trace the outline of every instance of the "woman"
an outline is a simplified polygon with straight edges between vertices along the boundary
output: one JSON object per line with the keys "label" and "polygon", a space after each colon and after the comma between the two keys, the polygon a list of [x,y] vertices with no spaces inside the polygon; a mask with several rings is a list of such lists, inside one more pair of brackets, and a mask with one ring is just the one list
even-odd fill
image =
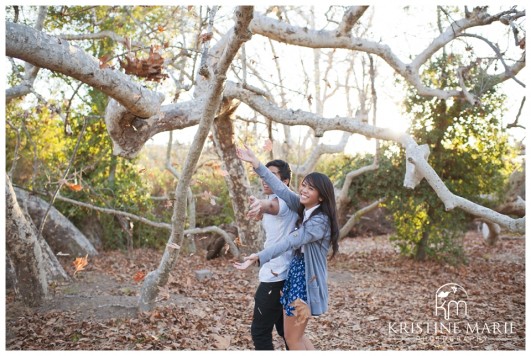
{"label": "woman", "polygon": [[[299,195],[293,192],[264,166],[246,145],[246,149],[237,149],[237,154],[240,159],[251,163],[256,172],[267,184],[275,194],[286,202],[290,209],[297,211],[299,218],[294,231],[281,241],[245,258],[243,263],[234,263],[235,268],[244,269],[258,261],[260,265],[290,249],[294,249],[294,256],[290,265],[287,279],[282,291],[281,303],[285,309],[284,322],[284,335],[290,350],[302,350],[315,349],[304,333],[309,318],[302,321],[294,315],[294,311],[299,315],[303,313],[302,306],[307,305],[312,315],[317,316],[328,310],[327,263],[327,253],[332,246],[332,258],[338,250],[339,231],[336,214],[336,206],[333,186],[329,178],[322,173],[314,172],[306,176],[299,187]],[[256,201],[251,210],[260,208],[261,201]]]}

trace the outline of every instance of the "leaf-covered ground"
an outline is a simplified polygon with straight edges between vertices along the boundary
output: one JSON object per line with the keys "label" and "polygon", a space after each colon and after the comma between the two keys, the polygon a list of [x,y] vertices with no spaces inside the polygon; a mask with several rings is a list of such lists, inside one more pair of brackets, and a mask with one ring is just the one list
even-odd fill
{"label": "leaf-covered ground", "polygon": [[[340,253],[330,264],[330,309],[326,314],[310,320],[307,333],[317,349],[326,350],[471,350],[525,350],[525,244],[523,238],[503,238],[494,249],[484,245],[479,235],[470,231],[464,240],[469,264],[456,267],[429,262],[418,264],[395,253],[386,236],[349,239],[341,243]],[[9,290],[6,297],[6,350],[248,350],[253,348],[249,328],[252,315],[253,295],[257,285],[256,270],[242,272],[234,269],[229,256],[206,262],[203,252],[193,256],[180,256],[170,280],[159,295],[160,307],[150,312],[137,313],[135,307],[140,285],[133,277],[142,271],[150,271],[159,264],[160,252],[137,249],[131,259],[118,252],[107,252],[89,261],[88,267],[74,275],[73,282],[52,287],[53,298],[40,308],[33,310],[22,307]],[[457,283],[468,292],[466,319],[445,320],[435,315],[435,300],[437,289],[447,283]],[[212,278],[201,281],[197,280],[195,270],[210,269]],[[282,349],[282,343],[275,333],[275,347]],[[65,260],[65,267],[71,271],[73,267]]]}

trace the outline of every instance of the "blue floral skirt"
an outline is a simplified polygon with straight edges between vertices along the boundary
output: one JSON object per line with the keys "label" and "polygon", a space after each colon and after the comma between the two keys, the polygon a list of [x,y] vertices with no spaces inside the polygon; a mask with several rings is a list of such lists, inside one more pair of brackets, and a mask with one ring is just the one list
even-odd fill
{"label": "blue floral skirt", "polygon": [[305,273],[305,264],[303,254],[299,254],[294,256],[290,264],[286,281],[282,290],[282,295],[280,299],[280,302],[285,310],[287,316],[294,316],[293,312],[296,308],[289,305],[297,299],[299,298],[305,302],[307,302],[306,280]]}

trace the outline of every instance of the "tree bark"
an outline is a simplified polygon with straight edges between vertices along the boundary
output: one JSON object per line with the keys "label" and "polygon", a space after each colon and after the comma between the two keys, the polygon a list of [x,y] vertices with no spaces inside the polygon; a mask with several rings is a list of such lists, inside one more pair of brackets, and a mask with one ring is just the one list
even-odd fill
{"label": "tree bark", "polygon": [[426,230],[422,233],[422,237],[421,239],[417,244],[417,250],[415,256],[415,260],[418,261],[425,261],[427,256],[427,246],[428,242],[429,234]]}
{"label": "tree bark", "polygon": [[237,105],[230,110],[226,110],[214,120],[213,133],[213,139],[215,148],[218,155],[223,163],[223,168],[230,174],[223,177],[228,187],[235,216],[235,221],[238,228],[238,236],[243,245],[253,249],[262,248],[264,239],[262,230],[259,222],[255,220],[246,218],[246,213],[248,206],[248,197],[252,194],[250,190],[250,185],[245,168],[243,166],[240,159],[236,155],[236,145],[234,141],[234,130],[231,115],[237,107]]}
{"label": "tree bark", "polygon": [[481,232],[485,242],[488,246],[495,246],[499,240],[500,228],[498,224],[492,223],[488,221],[483,221],[482,225],[481,226]]}
{"label": "tree bark", "polygon": [[6,174],[6,250],[9,260],[14,268],[16,289],[24,304],[30,306],[37,306],[41,305],[48,294],[48,288],[42,251],[36,235],[36,230],[27,219],[19,205],[9,177]]}

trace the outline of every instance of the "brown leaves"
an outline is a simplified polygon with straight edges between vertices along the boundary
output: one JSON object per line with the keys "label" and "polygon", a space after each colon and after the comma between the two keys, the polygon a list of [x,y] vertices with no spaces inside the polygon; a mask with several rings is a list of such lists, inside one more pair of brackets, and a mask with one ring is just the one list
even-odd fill
{"label": "brown leaves", "polygon": [[65,179],[61,179],[59,180],[59,184],[62,184],[67,186],[70,190],[75,191],[80,191],[84,188],[83,187],[81,184],[77,184],[77,176],[75,180],[74,178],[74,183],[71,183],[69,182]]}
{"label": "brown leaves", "polygon": [[79,257],[75,259],[72,263],[75,269],[74,274],[74,275],[78,272],[85,269],[83,268],[88,265],[88,254],[84,257]]}
{"label": "brown leaves", "polygon": [[243,244],[239,236],[237,236],[234,240],[234,244],[238,247],[247,247],[247,245]]}
{"label": "brown leaves", "polygon": [[136,76],[145,78],[148,80],[159,82],[169,76],[162,73],[164,59],[160,53],[160,46],[155,46],[151,45],[148,59],[142,58],[137,58],[135,53],[134,57],[129,53],[125,55],[125,61],[119,60],[120,66],[124,69],[126,74],[136,75]]}
{"label": "brown leaves", "polygon": [[[387,236],[360,237],[342,240],[339,254],[328,264],[329,310],[317,319],[310,318],[307,335],[318,350],[431,350],[438,348],[447,350],[526,349],[525,239],[501,239],[499,247],[484,247],[481,236],[466,235],[465,244],[469,264],[456,268],[435,263],[415,263],[396,254]],[[162,300],[151,313],[137,313],[137,298],[122,298],[123,309],[109,303],[109,296],[124,295],[120,291],[127,287],[133,292],[140,291],[131,278],[134,271],[155,269],[160,258],[160,251],[147,249],[135,250],[134,259],[119,251],[103,251],[91,261],[90,278],[81,278],[73,284],[55,287],[52,303],[28,312],[17,307],[13,291],[6,288],[6,350],[123,350],[127,349],[150,350],[254,350],[249,326],[252,322],[254,295],[258,282],[254,273],[246,274],[228,267],[232,263],[225,257],[206,261],[199,248],[203,241],[198,241],[198,253],[193,256],[182,255],[176,262],[167,284],[161,292]],[[504,340],[502,335],[484,335],[487,339],[450,342],[446,339],[431,341],[416,333],[413,340],[389,336],[388,323],[434,322],[434,297],[438,286],[451,281],[461,282],[469,294],[469,314],[472,321],[513,321],[515,334],[508,335],[511,340]],[[217,277],[199,283],[194,276],[194,270],[208,267]],[[285,343],[273,332],[274,349],[282,349]]]}

